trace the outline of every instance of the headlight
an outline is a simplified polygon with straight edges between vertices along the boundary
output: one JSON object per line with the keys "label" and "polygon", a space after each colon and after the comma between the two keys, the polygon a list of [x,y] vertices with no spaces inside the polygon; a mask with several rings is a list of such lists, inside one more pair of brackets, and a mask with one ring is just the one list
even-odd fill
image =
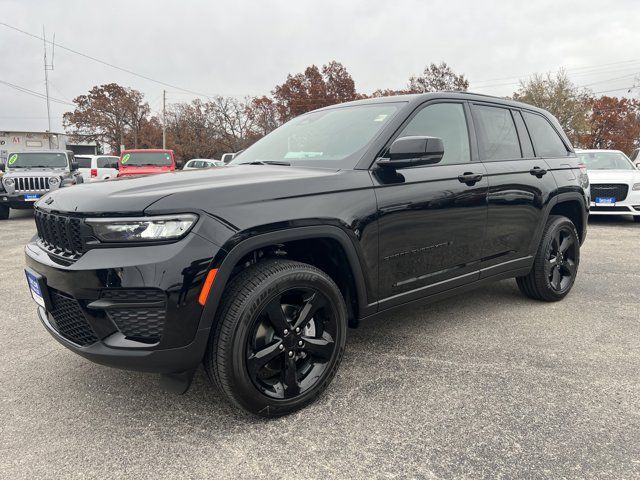
{"label": "headlight", "polygon": [[13,186],[15,182],[13,178],[3,178],[3,182],[5,186],[11,187]]}
{"label": "headlight", "polygon": [[640,189],[640,183],[637,183],[633,185],[632,190],[635,191],[639,191]]}
{"label": "headlight", "polygon": [[166,216],[131,218],[99,218],[87,219],[86,223],[91,227],[96,237],[105,242],[145,242],[175,240],[185,236],[197,221],[198,216],[194,214],[179,214]]}
{"label": "headlight", "polygon": [[58,187],[60,183],[60,178],[58,177],[50,177],[49,179],[49,183],[50,187]]}

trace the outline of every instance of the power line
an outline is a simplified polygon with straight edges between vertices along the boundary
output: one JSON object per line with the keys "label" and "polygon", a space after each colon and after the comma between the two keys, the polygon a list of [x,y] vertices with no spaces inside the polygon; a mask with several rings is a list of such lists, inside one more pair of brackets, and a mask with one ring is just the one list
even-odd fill
{"label": "power line", "polygon": [[[21,86],[17,85],[1,80],[0,79],[0,84],[3,84],[21,92],[34,96],[38,98],[46,100],[46,95],[40,93],[26,88]],[[51,101],[61,104],[75,107],[75,104],[59,99],[53,97],[49,97]]]}
{"label": "power line", "polygon": [[47,40],[43,37],[39,36],[0,21],[0,25],[23,34],[56,46],[58,48],[83,57],[101,64],[124,72],[149,81],[168,87],[183,91],[191,94],[208,98],[213,98],[214,96],[195,91],[161,81],[153,78],[113,64],[81,52]]}

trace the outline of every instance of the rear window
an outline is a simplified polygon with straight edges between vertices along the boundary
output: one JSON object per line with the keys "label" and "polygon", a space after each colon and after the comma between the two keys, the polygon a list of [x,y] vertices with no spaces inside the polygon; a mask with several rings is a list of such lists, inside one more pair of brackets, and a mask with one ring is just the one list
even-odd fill
{"label": "rear window", "polygon": [[473,109],[474,113],[474,118],[478,125],[478,143],[481,160],[500,160],[517,159],[521,158],[521,152],[519,140],[513,118],[509,109],[497,107],[481,105],[474,105]]}
{"label": "rear window", "polygon": [[169,166],[173,164],[170,154],[165,152],[128,152],[123,155],[120,160],[122,165],[131,166]]}
{"label": "rear window", "polygon": [[541,157],[563,157],[568,155],[568,151],[562,140],[556,131],[551,125],[548,120],[541,115],[531,113],[524,111],[523,115],[533,142],[534,147],[536,152],[536,156]]}
{"label": "rear window", "polygon": [[89,157],[84,157],[76,156],[75,159],[78,164],[79,168],[83,168],[90,169],[91,167],[91,158]]}

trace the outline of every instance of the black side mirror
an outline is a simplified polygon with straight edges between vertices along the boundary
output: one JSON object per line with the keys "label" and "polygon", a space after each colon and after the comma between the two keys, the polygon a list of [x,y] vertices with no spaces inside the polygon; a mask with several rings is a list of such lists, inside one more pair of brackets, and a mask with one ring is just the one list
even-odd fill
{"label": "black side mirror", "polygon": [[444,146],[441,138],[425,136],[410,136],[398,138],[394,141],[389,148],[387,157],[378,159],[376,164],[384,168],[406,168],[434,164],[440,162],[444,155]]}
{"label": "black side mirror", "polygon": [[71,166],[71,171],[77,171],[79,169],[79,165],[77,161],[71,161],[70,168]]}
{"label": "black side mirror", "polygon": [[5,172],[6,170],[6,168],[4,164],[2,163],[0,163],[0,172]]}

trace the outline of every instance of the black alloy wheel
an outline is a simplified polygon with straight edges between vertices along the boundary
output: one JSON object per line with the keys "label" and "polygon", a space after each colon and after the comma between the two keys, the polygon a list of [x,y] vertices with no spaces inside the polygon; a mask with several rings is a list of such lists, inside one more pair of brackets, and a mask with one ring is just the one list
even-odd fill
{"label": "black alloy wheel", "polygon": [[569,293],[575,282],[578,270],[580,255],[580,240],[574,224],[566,216],[552,215],[548,219],[530,272],[526,275],[516,278],[518,286],[522,293],[531,298],[546,301],[557,301],[562,299]]}
{"label": "black alloy wheel", "polygon": [[258,390],[267,396],[280,399],[297,397],[312,388],[322,376],[327,367],[336,347],[335,340],[337,328],[337,319],[329,304],[329,300],[319,291],[308,288],[293,288],[276,295],[264,308],[256,318],[247,342],[246,353],[246,360],[249,376]]}
{"label": "black alloy wheel", "polygon": [[207,374],[232,403],[251,413],[272,417],[284,415],[299,409],[314,401],[326,388],[334,377],[344,352],[347,326],[347,309],[340,289],[326,273],[312,265],[284,259],[267,259],[247,268],[234,277],[225,288],[222,301],[216,314],[215,329],[210,339],[204,363]]}
{"label": "black alloy wheel", "polygon": [[576,258],[576,240],[570,227],[566,226],[556,229],[553,235],[546,264],[547,268],[547,273],[550,286],[557,292],[561,292],[571,284],[577,271]]}

